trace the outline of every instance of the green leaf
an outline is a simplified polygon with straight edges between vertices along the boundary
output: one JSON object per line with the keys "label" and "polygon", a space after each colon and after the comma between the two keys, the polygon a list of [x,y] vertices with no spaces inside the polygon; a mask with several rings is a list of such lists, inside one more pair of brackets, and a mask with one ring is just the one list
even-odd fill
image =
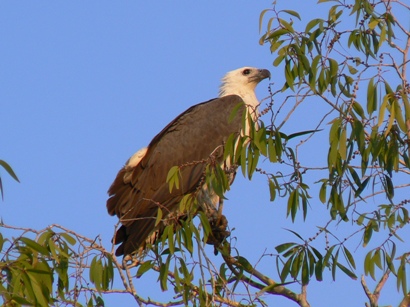
{"label": "green leaf", "polygon": [[351,75],[352,74],[353,75],[357,73],[359,71],[357,69],[350,65],[346,65],[348,66],[348,69]]}
{"label": "green leaf", "polygon": [[338,261],[338,257],[340,249],[340,248],[335,252],[337,253],[333,256],[332,257],[332,264],[331,268],[332,272],[332,278],[335,282],[336,278],[336,272]]}
{"label": "green leaf", "polygon": [[371,178],[372,177],[369,177],[367,178],[362,182],[360,184],[357,190],[356,189],[355,197],[359,197],[363,191],[367,186]]}
{"label": "green leaf", "polygon": [[315,276],[317,281],[322,281],[323,279],[323,264],[320,260],[315,266]]}
{"label": "green leaf", "polygon": [[37,252],[38,252],[43,255],[48,256],[49,254],[49,252],[47,248],[30,239],[25,237],[21,237],[20,240],[22,242],[28,247]]}
{"label": "green leaf", "polygon": [[[25,291],[27,291],[27,295],[25,295],[27,299],[36,302],[36,296],[33,287],[32,281],[28,275],[25,271],[22,271],[20,275],[20,277],[24,286]],[[19,280],[16,282],[20,282]]]}
{"label": "green leaf", "polygon": [[361,105],[356,101],[354,101],[353,104],[353,110],[363,119],[365,119],[366,118],[364,114],[364,111]]}
{"label": "green leaf", "polygon": [[347,275],[351,278],[355,280],[357,280],[357,276],[350,270],[341,264],[337,262],[338,263],[336,263],[339,268],[340,269]]}
{"label": "green leaf", "polygon": [[100,292],[102,289],[101,284],[102,286],[102,278],[103,272],[102,274],[103,268],[102,263],[98,256],[95,256],[92,260],[89,273],[90,280],[95,286],[98,292]]}
{"label": "green leaf", "polygon": [[259,20],[259,33],[260,33],[262,29],[262,25],[264,17],[265,14],[269,11],[271,11],[271,9],[265,9],[260,13]]}
{"label": "green leaf", "polygon": [[325,204],[327,200],[326,194],[327,186],[327,181],[324,181],[321,186],[319,194],[319,198],[322,203]]}
{"label": "green leaf", "polygon": [[106,261],[106,263],[103,270],[103,279],[104,283],[103,284],[104,290],[107,290],[112,287],[114,280],[114,267],[113,260],[110,254],[107,254]]}
{"label": "green leaf", "polygon": [[316,87],[317,73],[317,69],[318,65],[322,58],[320,55],[318,55],[312,60],[311,64],[312,62],[309,74],[309,83],[310,87],[313,92],[316,92]]}
{"label": "green leaf", "polygon": [[390,199],[392,199],[394,196],[394,188],[393,183],[390,177],[389,176],[384,174],[384,175],[382,178],[382,183],[386,193],[386,196]]}
{"label": "green leaf", "polygon": [[340,128],[342,123],[342,119],[340,118],[336,118],[331,122],[332,124],[329,134],[329,143],[331,144],[334,142],[339,140],[339,138]]}
{"label": "green leaf", "polygon": [[27,274],[32,282],[33,289],[35,293],[36,305],[41,306],[49,306],[50,297],[52,292],[53,274],[50,268],[45,260],[39,258],[39,261],[33,264],[33,268],[26,270]]}
{"label": "green leaf", "polygon": [[381,251],[380,249],[376,249],[372,258],[372,259],[374,263],[375,264],[381,269],[383,269],[381,261],[380,251]]}
{"label": "green leaf", "polygon": [[373,221],[369,221],[369,222],[366,227],[363,236],[363,247],[366,247],[370,240],[372,236],[373,231],[372,222]]}
{"label": "green leaf", "polygon": [[60,233],[59,235],[64,238],[66,242],[67,242],[71,245],[75,245],[76,243],[76,239],[72,237],[72,236],[67,233]]}
{"label": "green leaf", "polygon": [[292,221],[294,222],[298,208],[299,208],[299,189],[297,188],[290,193],[288,201],[287,212],[287,216],[291,215]]}
{"label": "green leaf", "polygon": [[295,77],[293,76],[291,63],[293,62],[290,60],[286,60],[285,63],[285,79],[288,87],[293,91],[294,91],[294,83]]}
{"label": "green leaf", "polygon": [[335,247],[335,245],[332,246],[328,249],[324,258],[323,259],[323,268],[325,268],[329,266],[329,261],[332,256],[332,253]]}
{"label": "green leaf", "polygon": [[306,24],[305,32],[307,33],[313,28],[320,23],[323,23],[324,22],[323,19],[314,19],[310,21],[309,21],[307,25]]}
{"label": "green leaf", "polygon": [[384,96],[383,101],[381,105],[379,110],[378,121],[378,126],[379,128],[385,119],[385,110],[386,110],[389,98],[389,94]]}
{"label": "green leaf", "polygon": [[392,257],[386,253],[385,256],[386,256],[385,260],[386,258],[386,263],[389,270],[395,275],[397,275],[396,270],[394,266],[392,261]]}
{"label": "green leaf", "polygon": [[291,10],[282,10],[282,12],[285,12],[299,19],[300,21],[301,19],[301,18],[299,14],[295,11]]}
{"label": "green leaf", "polygon": [[374,77],[370,79],[367,90],[367,111],[369,115],[370,116],[373,112],[377,110],[377,86],[374,85]]}
{"label": "green leaf", "polygon": [[349,166],[348,169],[356,185],[359,186],[361,185],[361,183],[360,179],[355,170],[353,167]]}
{"label": "green leaf", "polygon": [[368,25],[369,29],[373,30],[379,23],[380,21],[379,19],[375,19],[371,18],[371,20]]}
{"label": "green leaf", "polygon": [[103,307],[105,306],[104,302],[102,298],[103,297],[97,296],[95,298],[95,306],[101,307],[99,306]]}
{"label": "green leaf", "polygon": [[168,242],[169,251],[172,256],[175,252],[174,234],[173,229],[171,229],[168,224],[168,226],[165,228],[167,228]]}
{"label": "green leaf", "polygon": [[[15,295],[13,295],[9,301],[10,302],[16,303],[20,304],[16,306],[33,306],[34,304],[28,300],[22,297]],[[6,290],[3,290],[3,292],[6,292]],[[3,306],[7,306],[5,303]],[[0,291],[2,290],[1,288]]]}
{"label": "green leaf", "polygon": [[166,182],[169,183],[169,192],[171,193],[175,185],[176,190],[177,189],[179,189],[179,177],[180,175],[179,166],[172,166],[167,175]]}
{"label": "green leaf", "polygon": [[297,137],[309,134],[312,134],[316,132],[322,131],[322,129],[319,129],[315,130],[311,130],[303,131],[291,134],[283,138],[287,139],[285,140],[290,140]]}
{"label": "green leaf", "polygon": [[394,108],[395,114],[395,118],[399,127],[402,131],[403,133],[407,133],[407,127],[405,123],[402,111],[399,102],[395,99],[392,106]]}
{"label": "green leaf", "polygon": [[282,145],[282,140],[280,132],[277,129],[275,132],[275,149],[277,158],[280,159],[282,155],[283,150]]}
{"label": "green leaf", "polygon": [[290,272],[292,263],[294,258],[295,257],[290,257],[286,262],[280,274],[280,278],[282,283],[283,283],[287,280],[286,279]]}
{"label": "green leaf", "polygon": [[405,294],[406,294],[408,290],[407,287],[407,277],[406,272],[407,256],[403,255],[401,258],[401,260],[399,268],[397,270],[397,288],[400,289],[400,285],[401,285],[401,289],[404,295]]}
{"label": "green leaf", "polygon": [[309,284],[310,277],[309,270],[308,258],[306,254],[307,253],[300,253],[302,255],[303,255],[302,273],[302,285],[306,285]]}
{"label": "green leaf", "polygon": [[163,213],[161,209],[162,208],[158,208],[157,213],[155,224],[155,226],[159,226],[158,225],[162,220]]}
{"label": "green leaf", "polygon": [[0,160],[0,166],[2,166],[7,172],[10,176],[18,182],[20,182],[17,176],[14,172],[10,165],[6,162],[4,160]]}
{"label": "green leaf", "polygon": [[410,119],[410,103],[408,99],[407,95],[404,91],[404,93],[402,93],[402,98],[404,106],[405,112],[405,117],[406,121],[409,121]]}
{"label": "green leaf", "polygon": [[255,136],[254,143],[257,147],[261,153],[262,155],[266,157],[268,155],[267,148],[266,130],[262,123],[261,122],[261,127],[256,131]]}
{"label": "green leaf", "polygon": [[269,138],[267,142],[268,149],[269,161],[273,163],[276,163],[278,161],[277,157],[275,141],[274,143],[273,139]]}
{"label": "green leaf", "polygon": [[326,70],[324,69],[322,69],[319,74],[319,78],[317,79],[318,83],[317,89],[320,94],[323,94],[325,90],[326,90],[330,80],[329,81],[329,77],[326,73]]}
{"label": "green leaf", "polygon": [[292,24],[281,18],[278,18],[277,20],[280,24],[281,25],[286,29],[290,32],[288,33],[294,33],[294,30]]}
{"label": "green leaf", "polygon": [[320,261],[321,261],[323,257],[321,253],[316,249],[314,247],[310,246],[310,248],[318,259]]}
{"label": "green leaf", "polygon": [[357,225],[361,226],[363,224],[364,218],[367,217],[363,214],[361,214],[356,221]]}
{"label": "green leaf", "polygon": [[280,40],[274,43],[272,42],[269,43],[271,43],[270,50],[272,54],[276,52],[279,47],[281,47],[281,46],[284,42],[284,40]]}
{"label": "green leaf", "polygon": [[240,160],[241,164],[241,168],[243,176],[246,177],[247,167],[247,161],[246,156],[247,150],[247,146],[242,146],[241,151],[240,157],[242,158]]}
{"label": "green leaf", "polygon": [[283,60],[285,59],[285,55],[280,55],[277,57],[276,58],[273,63],[273,66],[278,67]]}
{"label": "green leaf", "polygon": [[159,279],[161,288],[162,291],[166,291],[168,289],[167,286],[167,282],[169,262],[170,257],[167,257],[167,260],[165,264],[161,264],[160,269]]}
{"label": "green leaf", "polygon": [[[269,179],[268,183],[269,183],[270,200],[270,201],[274,201],[276,197],[276,185],[272,179]],[[1,248],[0,250],[1,252]]]}
{"label": "green leaf", "polygon": [[350,252],[347,248],[343,246],[343,250],[346,258],[350,266],[351,265],[355,270],[356,266],[355,263],[354,258]]}
{"label": "green leaf", "polygon": [[355,120],[353,124],[354,133],[356,138],[356,142],[360,152],[361,153],[363,154],[365,147],[365,137],[364,128],[362,122],[359,120]]}
{"label": "green leaf", "polygon": [[282,253],[287,250],[296,245],[297,245],[297,243],[291,242],[287,243],[284,243],[277,246],[275,248],[278,253]]}
{"label": "green leaf", "polygon": [[339,151],[338,149],[341,159],[346,160],[347,152],[347,144],[346,128],[342,128],[340,136],[339,145]]}
{"label": "green leaf", "polygon": [[295,279],[297,278],[302,268],[303,264],[304,257],[304,253],[303,252],[299,252],[296,256],[295,254],[294,260],[292,264],[291,271],[291,276]]}
{"label": "green leaf", "polygon": [[350,34],[348,40],[348,47],[351,48],[349,47],[353,44],[356,48],[357,50],[358,48],[358,38],[359,40],[358,30],[353,30]]}
{"label": "green leaf", "polygon": [[146,272],[152,268],[153,268],[154,264],[152,261],[144,261],[139,267],[137,272],[136,277],[139,278]]}
{"label": "green leaf", "polygon": [[248,148],[248,156],[247,154],[248,162],[248,167],[247,172],[248,170],[248,175],[249,179],[251,179],[253,174],[255,171],[259,160],[260,154],[259,150],[256,147],[252,149],[252,148],[250,145]]}
{"label": "green leaf", "polygon": [[281,29],[274,31],[271,33],[270,34],[267,38],[268,39],[273,39],[279,36],[286,35],[284,34],[289,34],[289,30],[287,29],[281,28]]}
{"label": "green leaf", "polygon": [[300,240],[305,241],[298,233],[292,230],[286,228],[284,229],[292,233],[300,239]]}

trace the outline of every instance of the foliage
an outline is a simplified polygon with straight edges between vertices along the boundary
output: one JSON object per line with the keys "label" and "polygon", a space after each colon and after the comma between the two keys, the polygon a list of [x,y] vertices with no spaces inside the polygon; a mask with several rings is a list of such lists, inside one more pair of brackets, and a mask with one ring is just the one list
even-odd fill
{"label": "foliage", "polygon": [[[409,226],[408,199],[410,163],[410,107],[407,71],[410,37],[403,11],[410,12],[410,6],[400,2],[357,0],[348,1],[320,0],[318,6],[325,6],[327,17],[304,20],[301,12],[277,9],[276,4],[260,13],[260,30],[266,27],[259,43],[269,45],[276,71],[283,71],[284,81],[274,90],[272,85],[270,96],[255,122],[251,113],[243,115],[245,134],[227,139],[224,155],[231,167],[223,168],[211,158],[203,182],[220,197],[229,189],[233,166],[248,179],[265,176],[271,201],[286,200],[286,218],[291,222],[307,219],[313,202],[322,203],[327,215],[322,217],[314,234],[298,233],[290,228],[286,230],[294,237],[293,241],[279,243],[269,258],[277,274],[271,277],[257,269],[258,263],[250,263],[235,246],[235,238],[229,236],[226,219],[222,214],[223,196],[218,209],[199,211],[196,197],[187,196],[181,202],[179,214],[184,215],[176,224],[166,226],[156,244],[152,245],[143,259],[127,257],[121,261],[99,243],[56,225],[37,231],[2,225],[3,229],[13,229],[19,233],[15,240],[0,236],[1,276],[0,293],[6,306],[34,305],[38,306],[59,305],[87,306],[104,305],[103,294],[118,292],[130,293],[138,305],[174,306],[179,305],[206,306],[266,306],[265,296],[279,295],[301,306],[310,306],[306,298],[310,284],[327,279],[338,280],[341,273],[355,280],[363,272],[360,280],[368,300],[367,306],[377,306],[381,291],[388,279],[394,279],[403,302],[399,306],[407,306],[410,301],[408,278],[410,254],[401,238]],[[146,278],[156,278],[160,289],[176,294],[162,302],[139,294],[135,281]],[[313,127],[286,134],[287,127],[296,127],[298,110],[312,112]],[[171,189],[179,189],[180,165],[170,169],[167,180]],[[113,285],[115,270],[122,283],[122,290]],[[369,279],[377,280],[377,284],[373,292],[366,286]],[[207,243],[213,245],[213,250],[218,256],[211,260]],[[8,165],[2,160],[2,165],[11,176],[17,178]],[[313,154],[308,150],[311,142],[320,149]],[[362,259],[355,253],[358,248],[367,255]],[[162,212],[158,211],[157,224],[162,218]],[[339,234],[339,227],[348,231]]]}
{"label": "foliage", "polygon": [[[300,147],[286,154],[288,164],[294,168],[290,180],[281,185],[272,185],[277,190],[285,189],[288,193],[288,211],[293,221],[300,207],[306,217],[306,206],[302,204],[310,198],[306,192],[311,186],[305,183],[313,176],[307,172],[319,172],[316,183],[321,185],[317,196],[327,207],[331,220],[320,228],[319,234],[307,240],[297,235],[303,244],[285,243],[276,247],[281,259],[279,270],[282,282],[289,275],[300,280],[302,285],[307,285],[314,274],[318,281],[323,277],[319,272],[330,266],[334,280],[338,269],[352,278],[356,278],[356,261],[347,247],[348,241],[360,235],[362,247],[368,250],[363,262],[365,274],[376,280],[376,271],[380,272],[383,282],[391,272],[396,279],[398,289],[405,298],[408,292],[406,270],[409,260],[408,251],[401,248],[399,255],[397,247],[402,241],[399,235],[409,223],[407,189],[408,189],[410,129],[409,83],[407,77],[407,68],[410,34],[406,29],[406,19],[401,19],[400,9],[409,11],[410,7],[402,3],[364,1],[318,1],[330,4],[327,19],[316,18],[299,27],[298,20],[302,20],[298,12],[287,10],[278,11],[275,7],[262,11],[260,25],[269,16],[266,33],[262,36],[260,43],[269,43],[271,52],[275,55],[273,65],[284,70],[285,82],[280,90],[272,94],[272,100],[285,101],[275,110],[285,108],[286,104],[295,104],[281,123],[274,108],[268,109],[271,114],[271,130],[280,129],[289,119],[297,107],[314,102],[314,112],[321,112],[322,118],[315,129],[327,130],[329,143],[327,159],[320,170],[311,167],[305,155],[299,153]],[[329,228],[336,223],[351,223],[351,235],[341,239]],[[330,235],[334,243],[327,239],[324,253],[313,248],[313,242],[325,235]],[[380,244],[372,241],[375,233],[379,233],[383,239]],[[378,301],[369,295],[370,304],[375,307]],[[279,178],[274,174],[267,174],[271,178]],[[344,258],[344,265],[340,261],[340,255]],[[352,23],[355,27],[349,28]]]}
{"label": "foliage", "polygon": [[[3,306],[90,306],[103,305],[101,293],[111,290],[114,271],[112,255],[93,240],[88,239],[58,225],[53,225],[38,231],[30,229],[17,228],[2,224],[2,229],[11,231],[19,235],[15,238],[10,239],[4,238],[0,233],[0,267],[1,275],[0,294],[3,299]],[[94,287],[90,287],[87,277],[88,272],[89,278]]]}
{"label": "foliage", "polygon": [[[0,160],[0,166],[6,170],[6,171],[12,178],[18,182],[19,182],[19,180],[17,176],[9,164],[3,160]],[[3,199],[4,196],[3,193],[3,186],[2,181],[0,176],[0,193]]]}

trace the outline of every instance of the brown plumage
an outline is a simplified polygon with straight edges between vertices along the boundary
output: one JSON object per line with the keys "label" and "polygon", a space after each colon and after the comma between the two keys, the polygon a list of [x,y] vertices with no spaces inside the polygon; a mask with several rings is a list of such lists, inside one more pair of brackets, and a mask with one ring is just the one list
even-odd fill
{"label": "brown plumage", "polygon": [[[156,230],[155,223],[159,205],[162,209],[164,219],[168,211],[173,213],[184,195],[194,192],[198,189],[202,179],[207,160],[217,147],[221,147],[232,133],[240,133],[242,126],[242,113],[245,108],[240,108],[233,120],[228,120],[235,107],[244,101],[248,93],[237,95],[230,92],[231,87],[224,89],[222,84],[221,91],[221,97],[193,106],[177,117],[155,136],[148,146],[134,155],[120,171],[108,191],[107,210],[110,215],[117,215],[120,219],[122,225],[115,235],[115,244],[121,244],[116,251],[116,255],[130,254],[136,251],[142,251],[145,247],[145,243],[152,233]],[[234,72],[248,78],[249,87],[252,93],[257,83],[270,75],[268,71],[251,68],[243,68]],[[169,170],[174,166],[186,165],[181,170],[180,189],[175,188],[170,192],[169,185],[166,181]],[[222,163],[221,150],[216,158],[218,163]],[[253,108],[257,107],[252,100]]]}

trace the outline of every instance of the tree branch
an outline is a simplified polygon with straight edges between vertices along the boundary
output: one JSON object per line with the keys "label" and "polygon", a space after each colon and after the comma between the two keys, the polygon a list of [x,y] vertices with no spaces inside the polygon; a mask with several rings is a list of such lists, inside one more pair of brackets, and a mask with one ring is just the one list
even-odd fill
{"label": "tree branch", "polygon": [[363,274],[361,278],[361,283],[365,293],[368,298],[370,302],[370,305],[366,304],[366,306],[374,307],[378,307],[378,300],[380,296],[380,293],[387,280],[389,276],[390,272],[388,269],[383,275],[377,285],[373,293],[368,288]]}
{"label": "tree branch", "polygon": [[410,292],[408,293],[407,293],[401,302],[400,301],[399,307],[409,307],[410,305]]}
{"label": "tree branch", "polygon": [[[240,264],[237,259],[236,259],[230,255],[226,255],[226,253],[221,253],[225,262],[229,268],[237,278],[245,282],[255,288],[260,289],[264,293],[266,292],[271,294],[283,296],[295,302],[302,307],[310,307],[310,305],[306,299],[306,287],[302,287],[302,293],[298,294],[285,287],[264,275],[253,267],[250,269]],[[257,278],[267,286],[265,286],[257,282],[246,276],[237,270],[237,267],[239,267],[251,275]]]}

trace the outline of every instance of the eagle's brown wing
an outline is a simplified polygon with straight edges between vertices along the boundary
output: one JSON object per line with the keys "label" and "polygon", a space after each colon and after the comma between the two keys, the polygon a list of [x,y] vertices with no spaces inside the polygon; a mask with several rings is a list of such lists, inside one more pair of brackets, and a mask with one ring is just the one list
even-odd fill
{"label": "eagle's brown wing", "polygon": [[[127,165],[122,168],[108,191],[107,209],[109,214],[118,216],[122,224],[116,235],[115,243],[122,243],[116,251],[116,255],[129,254],[145,246],[145,241],[154,230],[158,207],[162,209],[164,215],[173,211],[184,195],[194,192],[201,181],[206,163],[201,161],[207,160],[214,150],[225,142],[231,133],[239,133],[242,127],[242,113],[244,108],[240,108],[233,120],[228,120],[234,109],[238,104],[243,103],[242,98],[236,95],[229,95],[198,104],[190,108],[176,118],[161,131],[150,143],[144,157],[137,165],[131,166]],[[174,166],[180,166],[186,163],[190,164],[182,168],[181,172],[180,189],[174,189],[170,192],[169,185],[166,181],[169,170]]]}

